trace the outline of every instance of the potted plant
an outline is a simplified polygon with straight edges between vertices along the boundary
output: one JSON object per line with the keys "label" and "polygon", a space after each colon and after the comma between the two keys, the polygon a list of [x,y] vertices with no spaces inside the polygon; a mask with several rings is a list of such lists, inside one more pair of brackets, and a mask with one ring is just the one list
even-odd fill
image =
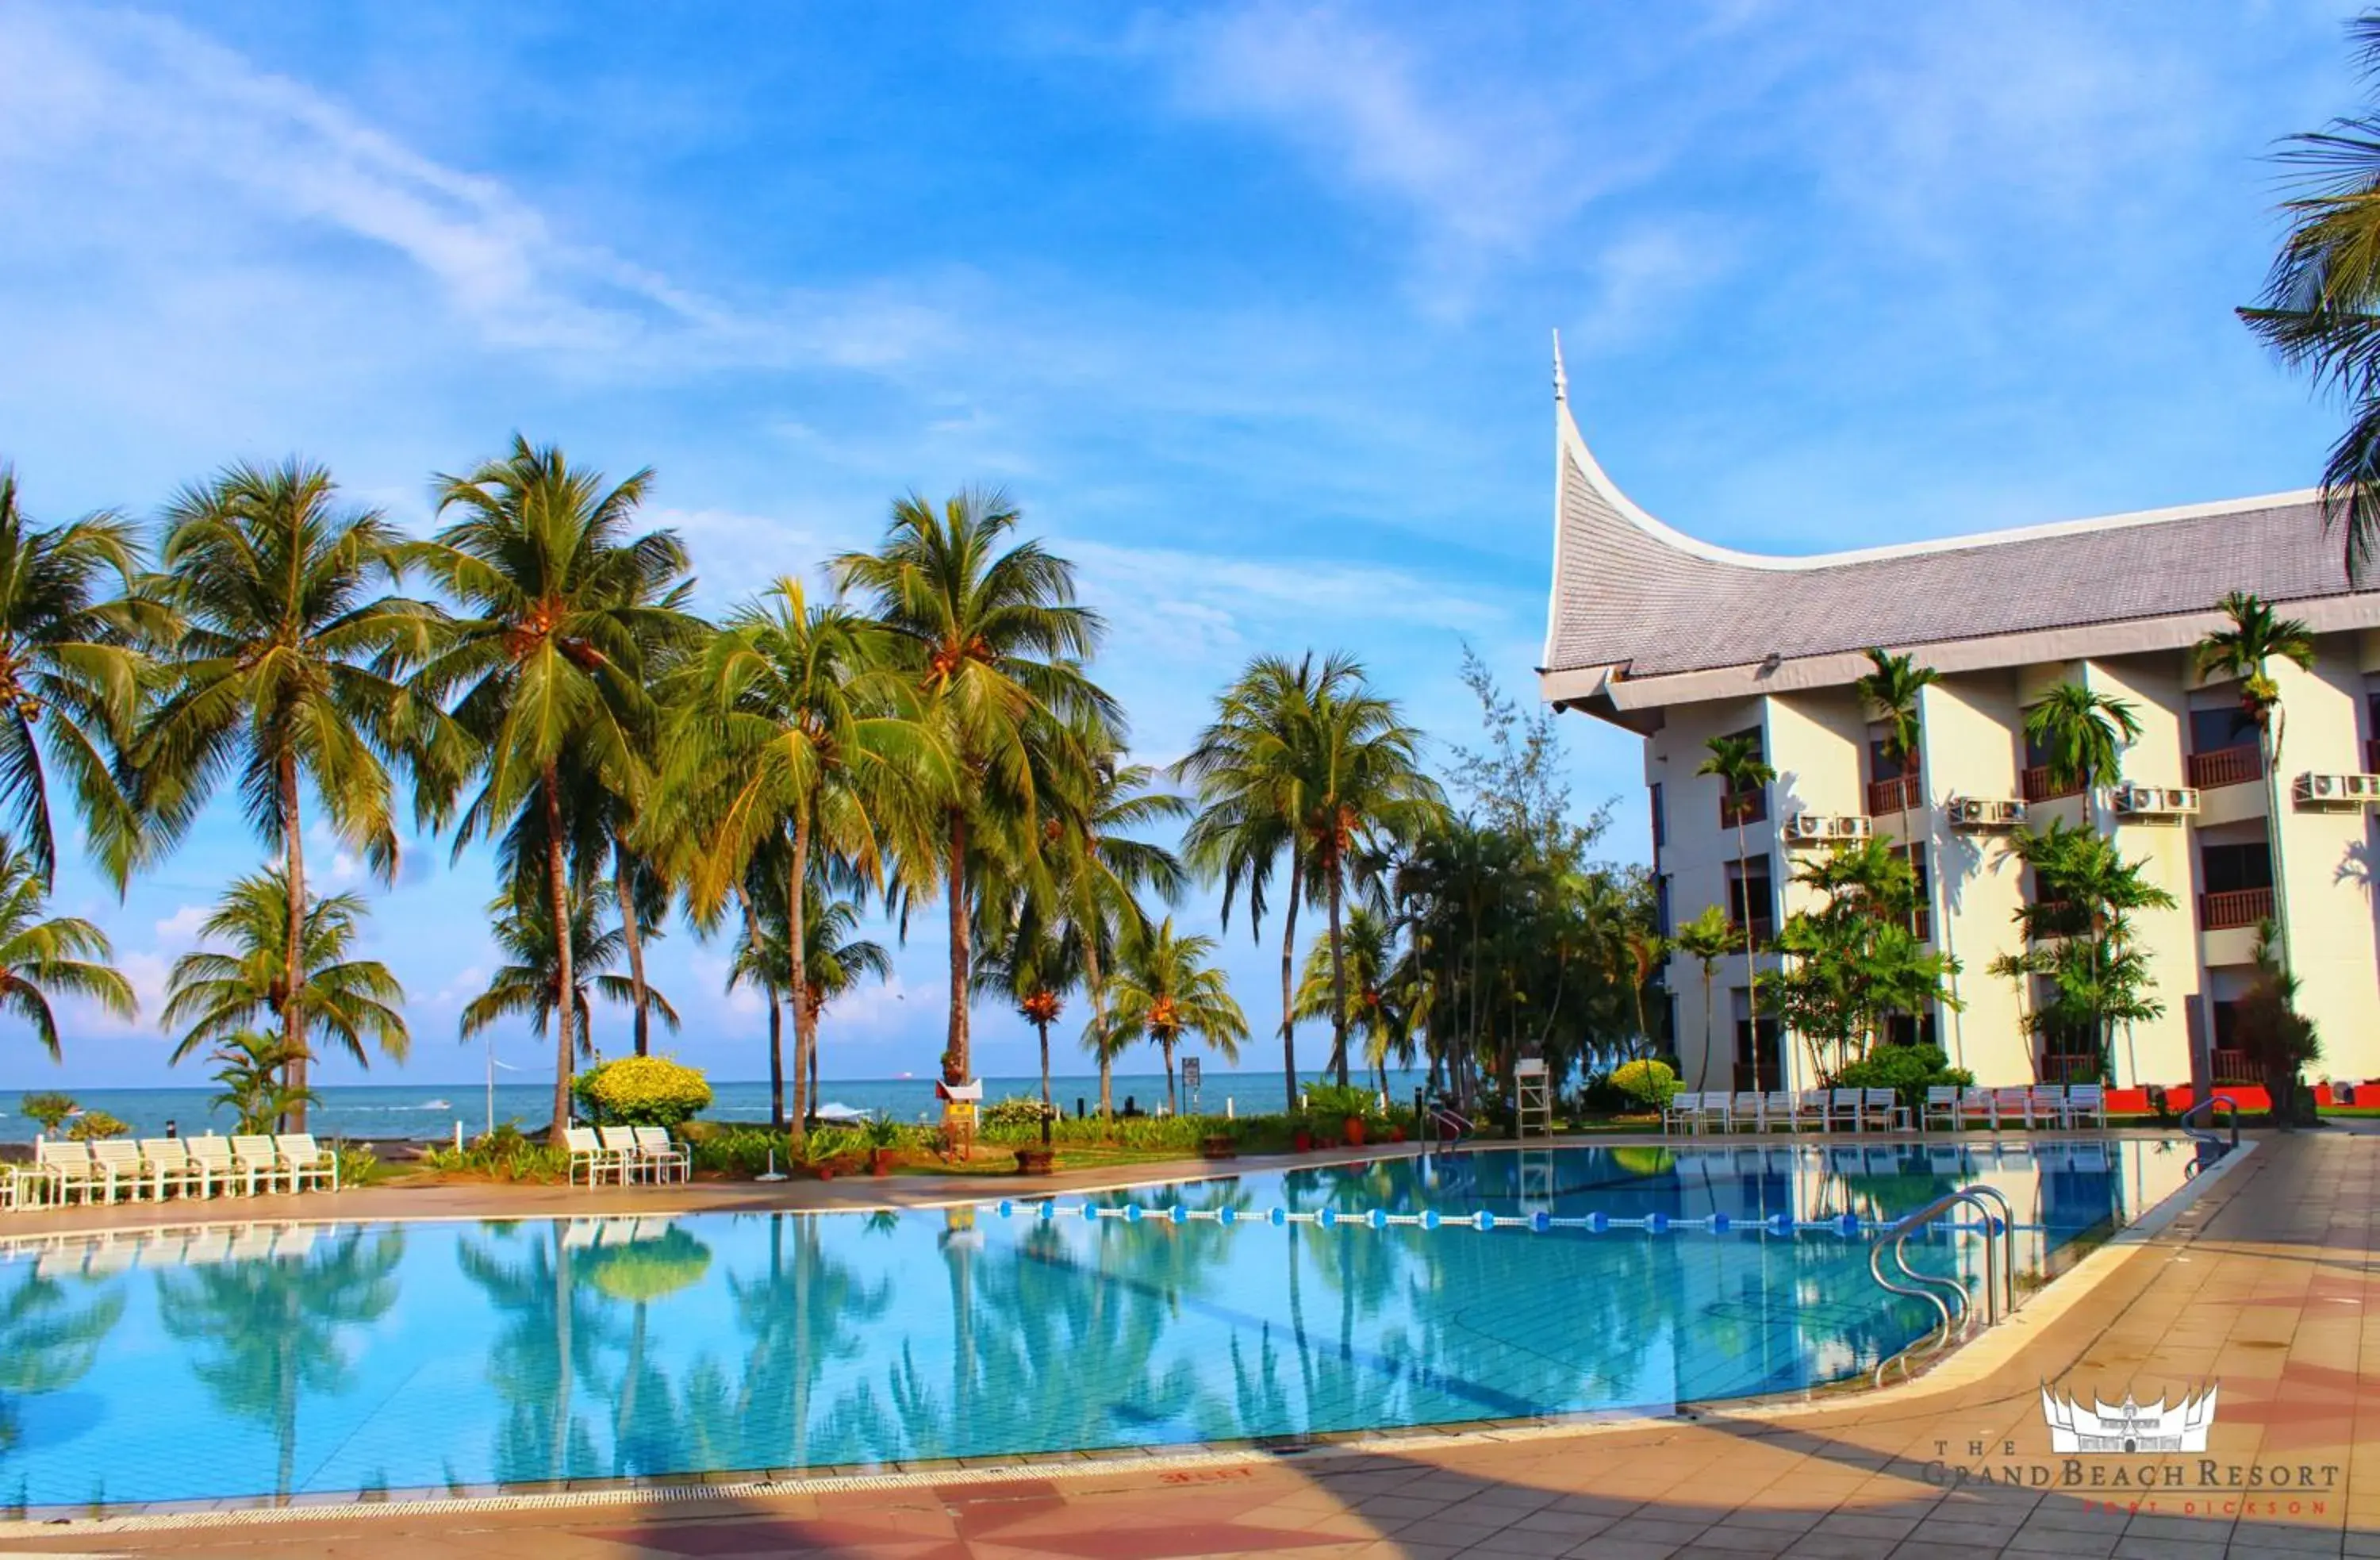
{"label": "potted plant", "polygon": [[1366,1123],[1362,1115],[1350,1113],[1343,1120],[1344,1141],[1348,1147],[1362,1147],[1366,1140]]}
{"label": "potted plant", "polygon": [[888,1176],[892,1168],[903,1137],[901,1127],[888,1117],[879,1116],[870,1120],[865,1130],[871,1176],[880,1177]]}

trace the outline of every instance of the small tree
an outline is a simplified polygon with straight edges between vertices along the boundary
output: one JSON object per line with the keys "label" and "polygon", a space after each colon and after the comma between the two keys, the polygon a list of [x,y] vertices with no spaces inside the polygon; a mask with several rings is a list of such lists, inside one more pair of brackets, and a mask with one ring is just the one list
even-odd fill
{"label": "small tree", "polygon": [[[1822,1074],[1835,1074],[1872,1052],[1890,1013],[1921,1013],[1936,1005],[1957,1005],[1946,984],[1956,962],[1921,944],[1908,926],[1915,898],[1915,876],[1907,859],[1880,840],[1828,851],[1802,866],[1795,880],[1825,896],[1822,907],[1790,916],[1776,943],[1787,957],[1781,969],[1762,976],[1755,985],[1770,992],[1782,1019],[1812,1047],[1813,1060]],[[1832,1050],[1831,1065],[1820,1048]]]}
{"label": "small tree", "polygon": [[2151,1020],[2163,1015],[2146,957],[2133,943],[2131,915],[2138,910],[2173,908],[2174,896],[2144,880],[2145,860],[2125,861],[2114,842],[2089,829],[2070,829],[2056,819],[2044,833],[2019,832],[2010,848],[2034,872],[2037,896],[2016,911],[2024,945],[1993,963],[1993,971],[2026,983],[2046,976],[2047,991],[2033,1006],[2030,1026],[2040,1035],[2083,1033],[2092,1042],[2101,1079],[2112,1077],[2113,1033],[2118,1025]]}
{"label": "small tree", "polygon": [[41,1126],[45,1133],[53,1133],[79,1108],[76,1101],[68,1095],[55,1091],[39,1091],[25,1094],[20,1101],[20,1113]]}
{"label": "small tree", "polygon": [[1776,770],[1762,758],[1760,738],[1755,733],[1709,737],[1706,744],[1708,755],[1694,773],[1721,778],[1730,805],[1722,812],[1731,814],[1737,835],[1740,893],[1743,896],[1742,947],[1747,962],[1749,1016],[1755,1041],[1758,1034],[1759,988],[1755,962],[1755,919],[1750,898],[1749,856],[1746,829],[1750,798],[1776,780]]}
{"label": "small tree", "polygon": [[[2279,688],[2269,670],[2271,661],[2281,660],[2311,672],[2317,655],[2313,634],[2304,621],[2278,618],[2270,605],[2253,594],[2233,591],[2217,604],[2229,619],[2230,628],[2209,634],[2194,648],[2194,661],[2200,675],[2236,677],[2240,681],[2240,704],[2257,731],[2268,820],[2281,818],[2277,775],[2283,732],[2283,712]],[[2283,856],[2284,831],[2277,826],[2267,829],[2278,914],[2267,939],[2277,970],[2286,972],[2289,967],[2286,875]]]}
{"label": "small tree", "polygon": [[[1873,670],[1855,683],[1855,690],[1881,713],[1885,727],[1882,748],[1884,755],[1901,766],[1904,781],[1916,774],[1922,729],[1917,712],[1923,689],[1938,682],[1940,675],[1935,668],[1916,665],[1909,653],[1888,654],[1879,646],[1866,651]],[[1900,788],[1900,837],[1904,847],[1913,844],[1910,834],[1911,787],[1905,783]],[[1917,907],[1912,896],[1909,921],[1914,930]]]}
{"label": "small tree", "polygon": [[1678,927],[1673,940],[1676,949],[1699,960],[1704,990],[1705,1045],[1696,1080],[1697,1092],[1706,1087],[1708,1066],[1715,1041],[1714,1026],[1715,976],[1718,961],[1734,950],[1735,931],[1720,906],[1707,906],[1699,915]]}
{"label": "small tree", "polygon": [[2323,1055],[2317,1026],[2295,1008],[2299,981],[2277,957],[2274,921],[2260,922],[2253,956],[2256,974],[2235,1011],[2236,1040],[2265,1079],[2274,1124],[2287,1130],[2306,1118],[2301,1097],[2303,1069]]}
{"label": "small tree", "polygon": [[209,1059],[220,1065],[212,1076],[223,1091],[210,1103],[230,1107],[237,1115],[239,1133],[268,1133],[300,1104],[319,1103],[313,1091],[288,1085],[285,1072],[292,1057],[286,1038],[246,1027],[224,1034]]}

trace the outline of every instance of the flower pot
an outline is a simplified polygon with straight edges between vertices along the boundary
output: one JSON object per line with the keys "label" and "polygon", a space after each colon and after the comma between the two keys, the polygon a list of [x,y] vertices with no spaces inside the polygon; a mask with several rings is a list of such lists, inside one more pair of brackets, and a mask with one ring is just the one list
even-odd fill
{"label": "flower pot", "polygon": [[821,1164],[817,1170],[818,1178],[822,1181],[829,1181],[832,1179],[834,1175],[833,1166],[830,1164]]}
{"label": "flower pot", "polygon": [[890,1175],[896,1157],[896,1151],[890,1148],[878,1148],[871,1152],[871,1175],[880,1177]]}
{"label": "flower pot", "polygon": [[1346,1118],[1343,1124],[1345,1143],[1351,1147],[1359,1147],[1365,1143],[1365,1123],[1361,1116],[1351,1115]]}
{"label": "flower pot", "polygon": [[1312,1133],[1303,1127],[1295,1131],[1293,1136],[1293,1151],[1301,1153],[1308,1152],[1313,1148]]}
{"label": "flower pot", "polygon": [[1401,1125],[1393,1125],[1390,1129],[1389,1140],[1392,1143],[1401,1143],[1405,1141],[1405,1133]]}

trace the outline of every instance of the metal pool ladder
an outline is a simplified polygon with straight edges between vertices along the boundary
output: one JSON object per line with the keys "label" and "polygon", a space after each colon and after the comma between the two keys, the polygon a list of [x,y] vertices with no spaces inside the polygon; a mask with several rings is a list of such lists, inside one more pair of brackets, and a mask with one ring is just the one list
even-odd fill
{"label": "metal pool ladder", "polygon": [[[1937,1351],[1975,1318],[1975,1298],[1963,1280],[1954,1276],[1922,1273],[1909,1266],[1905,1248],[1907,1238],[1926,1229],[1937,1217],[1964,1206],[1977,1213],[1985,1244],[1984,1324],[1997,1324],[2015,1309],[2013,1220],[2011,1204],[1997,1188],[1979,1183],[1949,1192],[1879,1232],[1870,1243],[1870,1274],[1887,1292],[1926,1300],[1941,1317],[1938,1334],[1928,1352]],[[1880,1381],[1888,1359],[1876,1368]],[[1908,1350],[1893,1358],[1905,1361]]]}
{"label": "metal pool ladder", "polygon": [[[2228,1108],[2229,1118],[2228,1149],[2237,1149],[2240,1145],[2240,1110],[2235,1099],[2210,1091],[2206,1097],[2196,1102],[2181,1113],[2177,1121],[2181,1130],[2197,1141],[2226,1147],[2226,1140],[2220,1132],[2214,1129],[2214,1110],[2218,1104]],[[2204,1128],[2192,1127],[2192,1118],[2203,1113],[2206,1115],[2207,1127]]]}

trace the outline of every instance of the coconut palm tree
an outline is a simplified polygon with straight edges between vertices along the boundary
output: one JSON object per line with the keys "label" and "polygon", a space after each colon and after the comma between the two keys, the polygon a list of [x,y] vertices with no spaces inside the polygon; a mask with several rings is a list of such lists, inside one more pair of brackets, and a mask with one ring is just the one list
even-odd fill
{"label": "coconut palm tree", "polygon": [[[1396,1000],[1391,978],[1397,962],[1397,937],[1391,918],[1371,906],[1358,903],[1347,916],[1343,932],[1342,964],[1350,1011],[1346,1016],[1346,1028],[1364,1041],[1367,1064],[1374,1069],[1381,1093],[1386,1093],[1389,1054],[1401,1044],[1410,1051],[1408,1018]],[[1328,1017],[1339,974],[1332,969],[1328,934],[1314,939],[1295,996],[1300,1017]]]}
{"label": "coconut palm tree", "polygon": [[2302,620],[2278,617],[2270,604],[2252,593],[2231,591],[2218,604],[2231,627],[2209,633],[2193,650],[2195,667],[2202,677],[2237,678],[2240,684],[2240,704],[2258,732],[2269,827],[2266,831],[2273,862],[2277,915],[2271,954],[2284,974],[2289,968],[2289,919],[2277,784],[2285,716],[2278,685],[2270,674],[2270,663],[2277,658],[2311,673],[2317,658],[2313,632]]}
{"label": "coconut palm tree", "polygon": [[[1872,647],[1866,652],[1872,670],[1854,683],[1855,690],[1872,708],[1881,713],[1885,730],[1881,745],[1883,755],[1899,765],[1904,783],[1899,787],[1900,838],[1904,849],[1914,848],[1910,821],[1912,786],[1906,782],[1918,775],[1921,730],[1918,711],[1923,689],[1939,682],[1940,673],[1929,666],[1918,666],[1909,653],[1888,654],[1881,647]],[[1912,930],[1916,912],[1913,907],[1911,913]]]}
{"label": "coconut palm tree", "polygon": [[[437,481],[439,513],[455,518],[410,554],[459,609],[414,681],[424,697],[451,705],[452,721],[471,744],[480,788],[461,811],[455,849],[522,823],[544,859],[542,924],[575,925],[588,907],[573,907],[569,768],[598,778],[610,793],[640,795],[639,770],[659,715],[645,685],[650,647],[693,636],[698,627],[683,610],[686,556],[676,536],[666,530],[633,534],[636,513],[651,487],[649,469],[609,487],[599,473],[571,466],[562,450],[516,438],[507,457]],[[577,1005],[555,1000],[554,1133],[568,1124]],[[554,990],[579,992],[572,939],[546,939],[559,959]],[[453,787],[443,785],[431,810],[443,812]]]}
{"label": "coconut palm tree", "polygon": [[1360,667],[1351,658],[1335,653],[1318,665],[1311,652],[1293,662],[1279,656],[1258,656],[1216,699],[1215,717],[1173,772],[1196,786],[1199,810],[1183,839],[1184,856],[1196,871],[1222,886],[1221,923],[1227,932],[1233,900],[1245,890],[1252,937],[1260,935],[1274,870],[1286,860],[1281,978],[1285,1099],[1297,1099],[1294,986],[1296,915],[1301,900],[1312,897],[1299,821],[1305,815],[1308,767],[1304,762],[1318,704],[1361,678]]}
{"label": "coconut palm tree", "polygon": [[139,557],[138,537],[126,521],[102,512],[49,529],[33,525],[20,509],[14,469],[0,463],[0,824],[18,838],[45,881],[55,878],[55,829],[50,793],[60,781],[67,786],[103,870],[121,891],[140,851],[139,816],[113,765],[130,734],[145,663],[137,643],[164,632],[156,605],[132,595]]}
{"label": "coconut palm tree", "polygon": [[[623,1005],[634,999],[627,979],[607,972],[624,955],[624,940],[618,929],[601,924],[609,890],[597,887],[572,896],[568,948],[559,948],[544,897],[537,894],[519,899],[501,896],[489,905],[493,940],[511,961],[494,970],[485,990],[465,1005],[460,1016],[460,1038],[468,1040],[504,1018],[527,1016],[535,1033],[545,1035],[550,1024],[576,1036],[580,1054],[592,1054],[589,992]],[[646,999],[672,1031],[679,1027],[678,1018],[664,993],[648,986]],[[554,1128],[557,1134],[568,1124],[567,1101]],[[567,992],[570,1022],[559,1021]]]}
{"label": "coconut palm tree", "polygon": [[[879,878],[880,812],[922,791],[940,795],[951,786],[951,770],[913,691],[888,665],[892,637],[882,627],[835,603],[811,603],[800,580],[786,577],[758,600],[737,609],[705,646],[684,679],[664,786],[679,797],[693,846],[687,894],[697,915],[710,913],[768,845],[789,833],[776,903],[789,907],[787,1000],[808,990],[807,894],[794,894],[790,885],[809,882],[813,850],[822,850],[865,882]],[[796,1004],[794,1121],[799,1136],[812,1042],[806,1004]]]}
{"label": "coconut palm tree", "polygon": [[882,945],[857,933],[863,907],[854,898],[829,895],[814,880],[806,896],[805,936],[808,945],[803,966],[803,1009],[811,1037],[808,1055],[809,1103],[813,1114],[820,1104],[820,1023],[828,1005],[870,980],[880,982],[891,980],[893,968],[890,953]]}
{"label": "coconut palm tree", "polygon": [[1127,942],[1123,962],[1112,983],[1111,1032],[1118,1038],[1146,1039],[1160,1048],[1167,1078],[1169,1112],[1179,1112],[1174,1064],[1175,1048],[1185,1036],[1201,1040],[1227,1062],[1236,1063],[1239,1042],[1246,1037],[1245,1017],[1230,994],[1225,973],[1208,963],[1216,946],[1215,939],[1200,935],[1176,935],[1170,916],[1147,936]]}
{"label": "coconut palm tree", "polygon": [[1722,817],[1731,814],[1738,843],[1739,889],[1743,900],[1742,939],[1746,963],[1748,1013],[1755,1048],[1759,1038],[1758,981],[1755,967],[1755,919],[1752,903],[1747,829],[1751,798],[1775,781],[1777,772],[1763,758],[1761,739],[1755,732],[1708,737],[1706,742],[1706,757],[1694,772],[1698,775],[1711,775],[1721,779],[1725,795]]}
{"label": "coconut palm tree", "polygon": [[1298,823],[1307,871],[1326,905],[1332,969],[1333,1070],[1342,1088],[1349,1084],[1347,981],[1344,954],[1343,899],[1358,857],[1382,857],[1389,842],[1415,840],[1446,819],[1445,798],[1420,764],[1421,732],[1403,722],[1394,702],[1368,691],[1359,667],[1352,677],[1318,695],[1305,739],[1302,760],[1306,769]]}
{"label": "coconut palm tree", "polygon": [[[1053,1108],[1049,1030],[1062,1014],[1066,995],[1084,981],[1082,941],[1063,934],[1062,925],[1053,925],[1045,906],[1038,904],[1029,893],[1018,893],[1004,896],[997,920],[978,940],[983,953],[972,972],[978,992],[1004,998],[1037,1031],[1039,1047],[1043,1145],[1051,1142]],[[1100,1051],[1102,1115],[1110,1106],[1111,1056]]]}
{"label": "coconut palm tree", "polygon": [[2120,783],[2122,748],[2139,737],[2143,729],[2134,706],[2129,701],[2070,681],[2058,684],[2025,713],[2026,735],[2046,752],[2050,783],[2059,789],[2081,788],[2089,792],[2095,807],[2097,791]]}
{"label": "coconut palm tree", "polygon": [[1715,1047],[1714,1020],[1715,995],[1714,987],[1717,962],[1734,950],[1735,930],[1720,907],[1713,904],[1677,927],[1672,941],[1675,948],[1699,961],[1704,988],[1705,1045],[1695,1084],[1697,1091],[1706,1088],[1709,1064]]}
{"label": "coconut palm tree", "polygon": [[208,1059],[219,1065],[212,1077],[224,1091],[212,1097],[209,1103],[229,1107],[237,1116],[237,1132],[258,1134],[273,1132],[298,1103],[284,1080],[289,1057],[284,1042],[275,1034],[252,1029],[240,1029],[225,1035]]}
{"label": "coconut palm tree", "polygon": [[47,883],[31,857],[0,838],[0,1007],[26,1022],[55,1061],[62,1053],[51,999],[54,994],[75,995],[97,1002],[107,1010],[128,1019],[137,1012],[137,999],[128,980],[105,961],[112,957],[111,942],[95,925],[77,918],[46,918]]}
{"label": "coconut palm tree", "polygon": [[1002,493],[972,489],[949,498],[939,509],[914,493],[894,503],[887,530],[875,553],[844,553],[833,562],[837,587],[867,592],[878,619],[899,640],[898,663],[925,699],[952,761],[953,783],[941,798],[939,878],[947,900],[950,949],[949,1018],[942,1077],[954,1084],[972,1077],[967,1013],[976,835],[1037,825],[1042,810],[1040,778],[1051,770],[1047,745],[1060,740],[1068,722],[1096,716],[1120,733],[1120,711],[1082,669],[1104,633],[1099,615],[1075,602],[1074,567],[1032,540],[1006,545],[1021,516]]}
{"label": "coconut palm tree", "polygon": [[[200,927],[201,937],[225,940],[232,950],[198,949],[178,958],[170,971],[163,1022],[183,1030],[169,1060],[178,1063],[203,1044],[233,1040],[267,1016],[295,1013],[310,1031],[318,1026],[358,1064],[368,1066],[367,1042],[399,1064],[407,1058],[409,1044],[402,985],[383,963],[349,957],[368,909],[360,895],[313,896],[302,918],[298,980],[292,986],[281,932],[290,919],[286,881],[276,868],[236,880]],[[302,1107],[302,1082],[291,1082],[292,1099]],[[288,1062],[286,1038],[280,1052]]]}
{"label": "coconut palm tree", "polygon": [[[138,804],[164,844],[186,833],[223,776],[236,774],[244,808],[291,886],[284,906],[282,967],[300,967],[307,891],[303,798],[310,786],[333,832],[384,882],[393,880],[398,856],[391,762],[443,751],[446,741],[433,713],[413,698],[395,674],[426,648],[439,615],[424,603],[373,592],[401,579],[404,544],[379,512],[346,503],[327,469],[293,459],[273,467],[234,465],[169,503],[152,591],[176,615],[159,697],[141,724],[131,752]],[[290,1058],[288,1084],[302,1099],[292,1123],[301,1130],[309,1051],[304,1010],[286,1005],[279,1014]]]}
{"label": "coconut palm tree", "polygon": [[[2346,561],[2351,580],[2362,585],[2380,549],[2380,334],[2373,324],[2380,311],[2380,115],[2368,108],[2315,132],[2292,137],[2280,157],[2298,176],[2296,192],[2282,206],[2289,225],[2256,306],[2238,311],[2244,321],[2290,367],[2306,371],[2317,386],[2341,393],[2351,404],[2349,425],[2331,449],[2321,481],[2328,521],[2344,524]],[[2349,24],[2353,55],[2369,88],[2380,82],[2380,12],[2367,12]]]}

